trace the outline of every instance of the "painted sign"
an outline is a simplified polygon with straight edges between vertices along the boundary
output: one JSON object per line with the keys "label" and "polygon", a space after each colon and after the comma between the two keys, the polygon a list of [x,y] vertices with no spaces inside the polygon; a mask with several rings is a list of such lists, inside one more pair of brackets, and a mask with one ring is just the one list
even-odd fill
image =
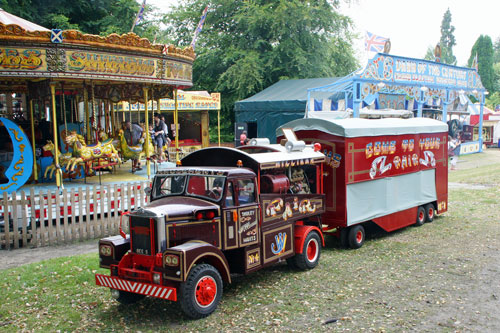
{"label": "painted sign", "polygon": [[269,262],[278,260],[287,255],[293,253],[293,236],[292,238],[293,232],[292,226],[290,223],[289,225],[275,229],[263,232],[263,244],[264,264]]}
{"label": "painted sign", "polygon": [[417,84],[447,87],[452,86],[470,89],[484,89],[479,76],[476,70],[470,68],[453,66],[435,62],[383,54],[377,54],[374,58],[370,60],[360,76],[360,78],[409,84]]}
{"label": "painted sign", "polygon": [[476,153],[480,152],[480,145],[479,141],[474,141],[472,142],[461,143],[459,147],[458,146],[455,152],[455,153],[459,153],[457,154],[462,155]]}
{"label": "painted sign", "polygon": [[47,71],[46,54],[44,49],[26,48],[0,48],[0,71],[6,70],[10,71],[14,70],[35,71]]}
{"label": "painted sign", "polygon": [[124,56],[112,54],[94,52],[76,51],[66,51],[67,69],[69,72],[73,72],[97,74],[105,74],[128,75],[143,77],[156,77],[156,60],[149,58]]}
{"label": "painted sign", "polygon": [[280,220],[286,221],[290,219],[299,217],[302,218],[320,213],[324,210],[322,198],[312,195],[288,195],[277,197],[272,197],[266,194],[261,196],[263,197],[262,204],[264,208],[264,222]]}
{"label": "painted sign", "polygon": [[351,170],[348,175],[348,182],[355,182],[368,180],[411,173],[430,168],[435,168],[437,161],[444,161],[447,157],[447,137],[442,134],[423,134],[421,135],[406,135],[387,137],[355,138],[355,145],[349,145],[348,155],[346,163],[356,165],[358,170]]}
{"label": "painted sign", "polygon": [[[189,93],[182,93],[178,93],[178,110],[181,111],[208,110],[220,110],[221,106],[221,100],[220,93],[211,93],[210,96],[206,96]],[[160,111],[171,111],[175,110],[175,99],[160,99]],[[144,111],[144,104],[140,103],[130,104],[130,111],[137,111],[140,107],[140,111]],[[123,102],[118,104],[118,108],[117,111],[129,111],[129,106],[128,102]],[[155,101],[153,104],[149,103],[148,110],[157,109]]]}
{"label": "painted sign", "polygon": [[258,221],[257,210],[254,206],[250,208],[240,209],[238,213],[239,215],[238,220],[239,224],[238,228],[239,238],[240,236],[239,242],[240,246],[254,244],[258,242]]}
{"label": "painted sign", "polygon": [[13,149],[13,156],[12,161],[5,173],[5,177],[8,179],[8,183],[0,184],[0,196],[6,191],[10,193],[17,190],[24,185],[31,175],[33,170],[33,152],[31,146],[27,137],[23,130],[13,122],[5,118],[0,118],[1,121],[7,130],[12,141]]}

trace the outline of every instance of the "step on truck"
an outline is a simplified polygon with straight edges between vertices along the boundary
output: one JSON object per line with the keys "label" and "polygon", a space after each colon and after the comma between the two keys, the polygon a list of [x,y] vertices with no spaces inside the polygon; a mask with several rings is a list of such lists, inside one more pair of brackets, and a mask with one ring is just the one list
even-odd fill
{"label": "step on truck", "polygon": [[120,235],[101,239],[99,243],[100,267],[109,268],[110,275],[96,274],[96,284],[110,288],[113,298],[124,304],[134,303],[147,296],[178,302],[186,315],[193,318],[203,318],[215,310],[221,298],[224,283],[230,283],[233,273],[246,274],[285,260],[292,266],[301,269],[312,269],[319,263],[321,247],[324,243],[321,216],[325,211],[325,197],[323,193],[323,164],[325,158],[319,145],[307,146],[303,143],[291,142],[287,145],[271,144],[267,141],[257,140],[256,145],[243,150],[219,147],[203,149],[192,153],[181,160],[182,166],[157,172],[149,191],[149,204],[142,208],[121,214]]}
{"label": "step on truck", "polygon": [[440,121],[426,118],[400,119],[396,118],[376,119],[329,119],[330,114],[326,111],[321,118],[309,118],[292,121],[277,129],[278,140],[284,139],[287,131],[295,134],[298,140],[308,143],[320,143],[326,160],[323,180],[326,198],[326,210],[322,217],[324,232],[330,231],[339,237],[342,244],[347,247],[358,248],[362,246],[365,240],[365,227],[372,222],[389,232],[411,225],[420,226],[425,222],[433,221],[435,214],[446,213],[448,206],[448,125]]}

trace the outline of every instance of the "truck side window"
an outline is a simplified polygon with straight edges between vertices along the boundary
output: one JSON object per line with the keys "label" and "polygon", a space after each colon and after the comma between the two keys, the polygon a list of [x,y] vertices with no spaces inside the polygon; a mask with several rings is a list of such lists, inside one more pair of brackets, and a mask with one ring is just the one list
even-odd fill
{"label": "truck side window", "polygon": [[230,206],[234,206],[234,194],[233,189],[232,182],[228,182],[228,186],[227,186],[225,203],[226,207]]}
{"label": "truck side window", "polygon": [[243,204],[254,203],[255,201],[255,188],[254,181],[251,179],[241,179],[243,180],[238,180],[238,194],[239,204]]}

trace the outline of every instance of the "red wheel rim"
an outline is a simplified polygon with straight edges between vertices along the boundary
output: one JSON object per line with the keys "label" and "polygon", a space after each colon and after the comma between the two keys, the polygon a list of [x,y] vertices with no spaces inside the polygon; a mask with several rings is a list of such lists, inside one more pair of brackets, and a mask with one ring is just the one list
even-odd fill
{"label": "red wheel rim", "polygon": [[431,208],[429,208],[429,212],[428,214],[431,219],[434,217],[434,210],[431,206]]}
{"label": "red wheel rim", "polygon": [[316,259],[318,255],[318,244],[316,240],[317,239],[311,239],[307,245],[307,257],[309,262],[314,262]]}
{"label": "red wheel rim", "polygon": [[420,211],[419,216],[419,220],[422,221],[424,220],[425,216],[423,211]]}
{"label": "red wheel rim", "polygon": [[209,276],[204,276],[197,282],[195,293],[195,297],[196,301],[200,307],[207,307],[211,305],[215,300],[217,292],[217,286],[216,282],[213,277]]}
{"label": "red wheel rim", "polygon": [[357,231],[356,236],[356,241],[357,243],[361,243],[363,240],[363,233],[361,231]]}

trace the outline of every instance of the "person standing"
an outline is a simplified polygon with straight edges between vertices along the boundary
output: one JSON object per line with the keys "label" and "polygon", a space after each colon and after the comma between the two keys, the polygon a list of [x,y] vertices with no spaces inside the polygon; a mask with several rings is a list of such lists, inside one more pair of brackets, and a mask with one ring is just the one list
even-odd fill
{"label": "person standing", "polygon": [[[139,145],[141,139],[143,134],[143,128],[137,124],[133,124],[132,125],[130,121],[125,121],[123,124],[124,130],[124,134],[125,138],[127,141],[128,146],[135,146]],[[136,168],[138,170],[142,170],[141,166],[140,161],[139,159],[136,159],[132,160],[132,168],[135,172]]]}
{"label": "person standing", "polygon": [[240,135],[240,145],[246,145],[248,141],[247,134],[246,130],[245,132],[244,130]]}
{"label": "person standing", "polygon": [[154,121],[153,134],[154,135],[153,140],[155,146],[157,157],[158,158],[160,162],[164,160],[163,151],[163,147],[166,143],[166,138],[168,134],[168,129],[165,123],[161,120],[161,116],[159,113],[155,113],[154,117]]}

